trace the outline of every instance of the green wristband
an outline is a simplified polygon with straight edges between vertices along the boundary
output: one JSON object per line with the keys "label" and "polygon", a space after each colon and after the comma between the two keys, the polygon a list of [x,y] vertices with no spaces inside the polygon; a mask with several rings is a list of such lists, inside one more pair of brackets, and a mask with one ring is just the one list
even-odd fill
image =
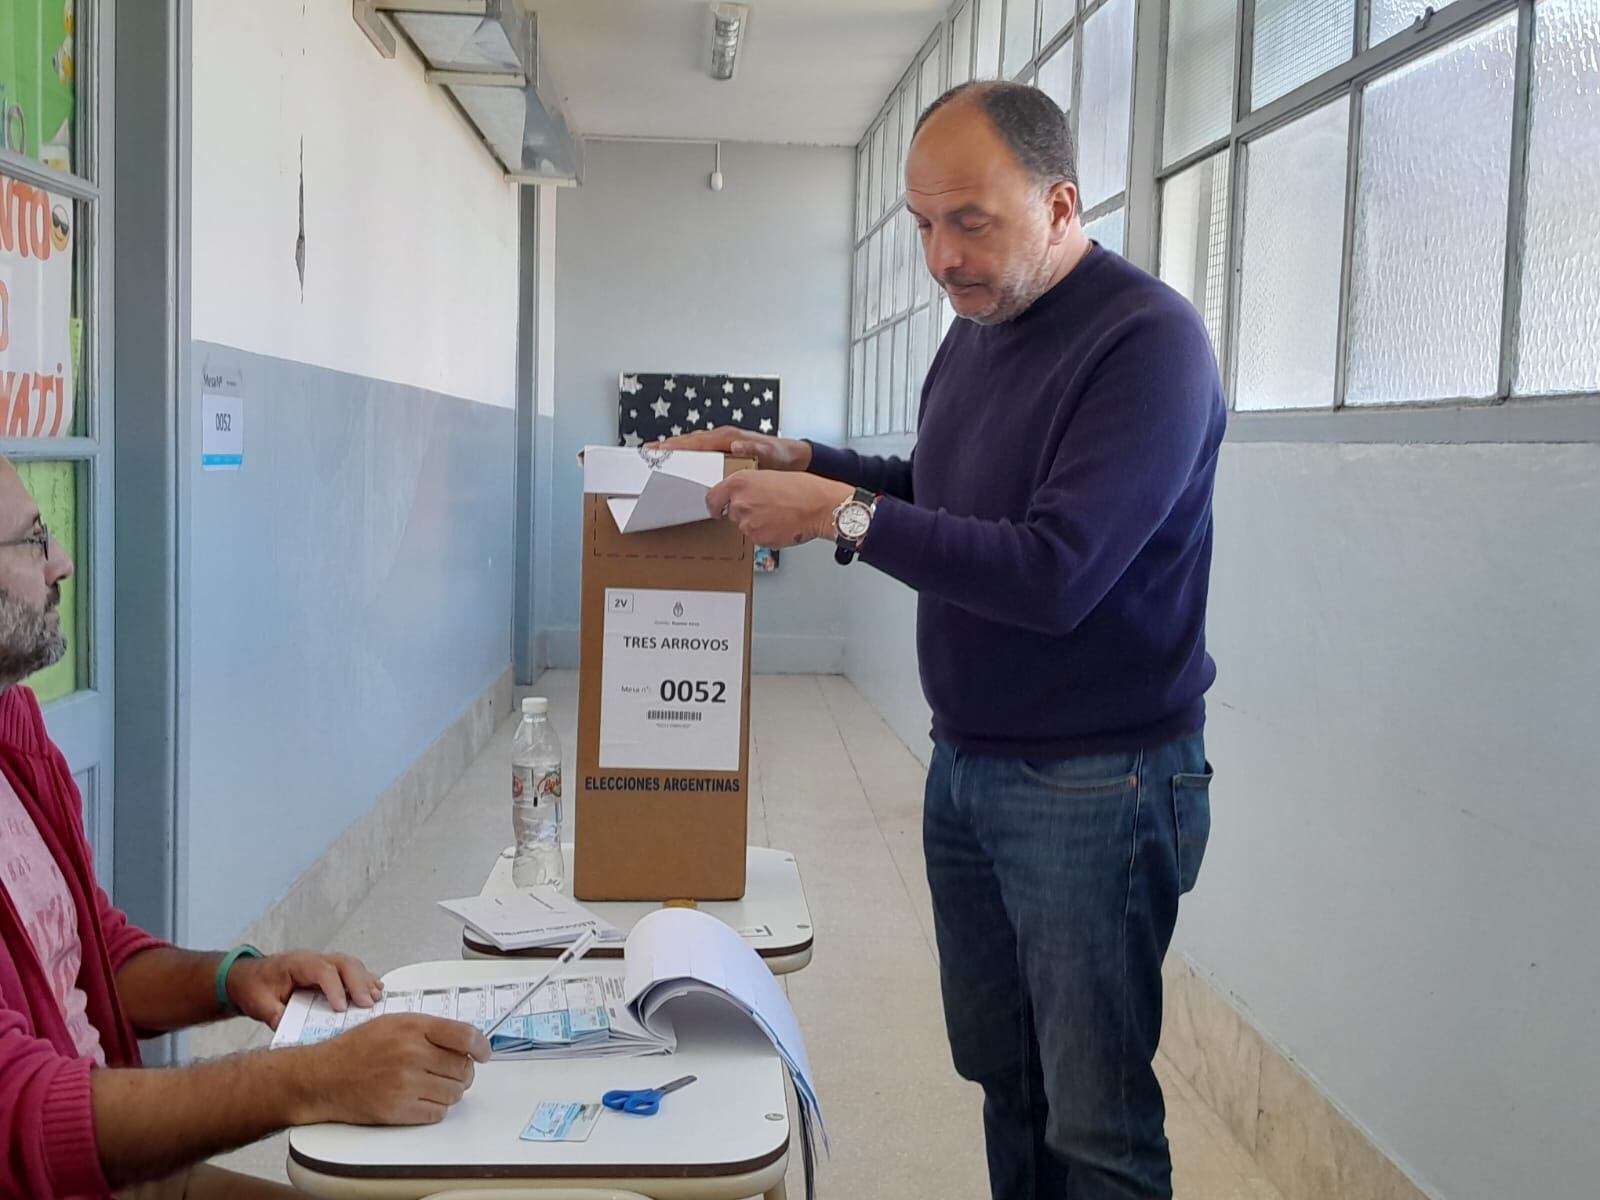
{"label": "green wristband", "polygon": [[237,1012],[228,996],[227,983],[229,974],[236,962],[242,958],[265,958],[263,952],[251,945],[246,944],[237,947],[224,956],[217,969],[215,980],[215,991],[218,1007],[225,1014],[234,1016]]}

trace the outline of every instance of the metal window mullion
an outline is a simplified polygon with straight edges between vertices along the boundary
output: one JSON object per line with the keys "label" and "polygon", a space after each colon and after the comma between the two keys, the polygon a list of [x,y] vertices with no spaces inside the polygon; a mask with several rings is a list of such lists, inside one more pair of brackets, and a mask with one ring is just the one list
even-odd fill
{"label": "metal window mullion", "polygon": [[1358,57],[1369,47],[1371,11],[1371,0],[1356,0],[1354,28],[1352,32],[1352,59]]}
{"label": "metal window mullion", "polygon": [[56,438],[34,437],[0,437],[0,455],[13,462],[50,461],[88,462],[99,457],[104,447],[97,438],[85,436],[69,436]]}
{"label": "metal window mullion", "polygon": [[1219,363],[1227,406],[1236,409],[1238,357],[1238,313],[1241,301],[1243,264],[1242,257],[1245,217],[1245,170],[1246,148],[1239,129],[1249,109],[1254,40],[1255,0],[1238,0],[1236,19],[1235,82],[1232,129],[1228,138],[1229,160],[1227,243],[1225,254],[1223,318],[1220,332]]}
{"label": "metal window mullion", "polygon": [[1152,273],[1156,271],[1159,230],[1159,177],[1162,152],[1169,0],[1141,0],[1136,8],[1134,64],[1131,85],[1129,159],[1126,199],[1127,207],[1123,253],[1130,261]]}
{"label": "metal window mullion", "polygon": [[77,200],[94,203],[101,198],[101,187],[90,179],[56,169],[7,149],[0,148],[0,172],[14,180]]}
{"label": "metal window mullion", "polygon": [[1349,103],[1345,206],[1342,246],[1333,407],[1337,411],[1345,406],[1351,350],[1350,346],[1355,264],[1355,247],[1360,178],[1360,154],[1364,91],[1358,87],[1350,92]]}
{"label": "metal window mullion", "polygon": [[1510,400],[1514,391],[1520,328],[1522,271],[1526,240],[1527,179],[1532,103],[1534,40],[1536,33],[1536,15],[1533,0],[1520,0],[1514,81],[1510,174],[1504,273],[1502,318],[1497,397],[1500,401]]}
{"label": "metal window mullion", "polygon": [[1201,149],[1191,152],[1176,160],[1170,165],[1159,169],[1156,176],[1158,183],[1163,183],[1222,152],[1227,151],[1232,145],[1233,135],[1229,133],[1209,143]]}

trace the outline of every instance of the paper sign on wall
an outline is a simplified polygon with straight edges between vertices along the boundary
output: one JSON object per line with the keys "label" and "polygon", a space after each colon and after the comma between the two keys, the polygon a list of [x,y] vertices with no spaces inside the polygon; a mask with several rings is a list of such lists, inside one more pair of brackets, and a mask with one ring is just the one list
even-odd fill
{"label": "paper sign on wall", "polygon": [[742,593],[608,588],[606,592],[599,764],[603,768],[718,771],[735,772],[741,768],[745,612],[746,598]]}
{"label": "paper sign on wall", "polygon": [[75,211],[73,201],[0,174],[0,436],[13,438],[56,437],[72,434],[76,381],[72,308]]}
{"label": "paper sign on wall", "polygon": [[203,470],[237,470],[243,465],[245,412],[240,375],[236,369],[213,370],[207,367],[202,369],[201,438],[202,466]]}

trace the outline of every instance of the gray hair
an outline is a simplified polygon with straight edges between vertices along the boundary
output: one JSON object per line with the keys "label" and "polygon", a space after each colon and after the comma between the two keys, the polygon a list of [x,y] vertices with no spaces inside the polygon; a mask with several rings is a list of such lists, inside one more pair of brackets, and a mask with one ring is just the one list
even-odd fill
{"label": "gray hair", "polygon": [[1004,81],[975,81],[956,86],[934,101],[921,115],[913,132],[918,133],[931,116],[954,100],[969,100],[982,110],[1033,181],[1045,190],[1063,182],[1078,185],[1075,153],[1066,115],[1046,93],[1035,87]]}

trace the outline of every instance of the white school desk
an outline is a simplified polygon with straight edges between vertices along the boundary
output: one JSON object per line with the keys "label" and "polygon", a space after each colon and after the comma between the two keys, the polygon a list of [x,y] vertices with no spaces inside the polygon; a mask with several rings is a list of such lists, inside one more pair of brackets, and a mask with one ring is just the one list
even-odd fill
{"label": "white school desk", "polygon": [[[690,1003],[673,1009],[679,1049],[673,1054],[632,1058],[492,1062],[478,1066],[474,1086],[439,1125],[410,1128],[367,1128],[338,1125],[307,1126],[291,1131],[288,1172],[297,1189],[324,1200],[415,1200],[451,1190],[548,1189],[570,1196],[592,1190],[597,1200],[619,1191],[659,1200],[783,1200],[791,1133],[785,1067],[769,1041],[748,1022],[728,1019],[723,1005]],[[586,1142],[526,1142],[519,1136],[540,1100],[598,1101],[607,1089],[653,1087],[690,1073],[698,1082],[666,1097],[657,1116],[644,1118],[605,1111]],[[527,961],[418,963],[390,973],[384,980],[393,989],[423,987],[442,981],[505,980],[529,975]],[[572,966],[572,974],[621,973],[623,964],[586,962]]]}
{"label": "white school desk", "polygon": [[[795,856],[785,851],[748,847],[746,896],[739,901],[700,902],[699,910],[717,918],[737,930],[777,976],[800,970],[810,963],[814,946],[811,918]],[[656,902],[583,902],[585,907],[627,934],[641,918],[662,906]],[[501,951],[469,930],[463,928],[462,953],[466,959],[555,958],[563,947],[550,947],[514,952]],[[507,848],[495,862],[480,894],[504,894],[513,890],[511,850]],[[585,961],[621,958],[621,944],[591,948]],[[567,866],[563,894],[572,895],[572,843],[562,846]]]}

